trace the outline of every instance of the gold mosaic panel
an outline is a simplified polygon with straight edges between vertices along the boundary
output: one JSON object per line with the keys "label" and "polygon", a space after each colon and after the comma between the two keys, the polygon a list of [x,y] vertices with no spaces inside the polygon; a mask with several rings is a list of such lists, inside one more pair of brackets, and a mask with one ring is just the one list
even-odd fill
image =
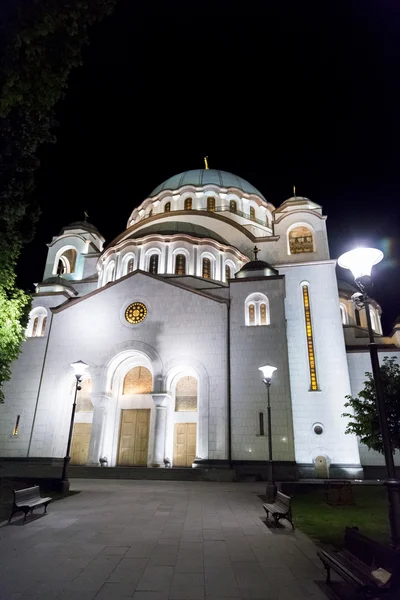
{"label": "gold mosaic panel", "polygon": [[295,227],[295,228],[289,232],[289,246],[291,254],[306,253],[310,253],[314,252],[313,238],[312,233],[308,228],[303,226]]}
{"label": "gold mosaic panel", "polygon": [[176,395],[175,410],[181,412],[183,411],[188,412],[197,412],[197,381],[194,377],[190,376],[185,376],[178,381],[176,388]]}
{"label": "gold mosaic panel", "polygon": [[126,374],[124,379],[123,388],[123,395],[132,394],[146,394],[151,393],[153,387],[152,378],[152,374],[147,368],[143,367],[135,367]]}

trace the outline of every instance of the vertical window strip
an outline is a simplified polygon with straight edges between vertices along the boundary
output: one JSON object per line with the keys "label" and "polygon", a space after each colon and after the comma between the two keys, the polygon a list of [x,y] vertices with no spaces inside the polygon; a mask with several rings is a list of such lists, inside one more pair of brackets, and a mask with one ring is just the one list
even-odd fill
{"label": "vertical window strip", "polygon": [[37,332],[39,320],[38,316],[37,318],[36,316],[33,323],[32,336],[33,337],[37,336]]}
{"label": "vertical window strip", "polygon": [[175,274],[178,275],[185,275],[186,273],[186,256],[182,254],[178,254],[176,257],[175,262]]}
{"label": "vertical window strip", "polygon": [[17,416],[17,417],[15,426],[13,430],[13,436],[17,436],[18,434],[19,425],[20,419],[20,415]]}
{"label": "vertical window strip", "polygon": [[134,259],[132,258],[130,258],[127,264],[127,272],[128,274],[133,272],[134,268]]}
{"label": "vertical window strip", "polygon": [[318,391],[318,386],[316,373],[315,356],[311,318],[308,284],[302,286],[303,297],[303,301],[305,317],[306,333],[308,354],[310,373],[310,391]]}
{"label": "vertical window strip", "polygon": [[158,272],[158,258],[159,260],[158,254],[152,254],[150,258],[149,268],[149,272],[153,274],[157,274]]}
{"label": "vertical window strip", "polygon": [[249,311],[249,325],[255,325],[255,306],[254,304],[250,304],[248,309]]}
{"label": "vertical window strip", "polygon": [[215,212],[215,198],[213,197],[208,197],[207,200],[207,211],[210,212]]}
{"label": "vertical window strip", "polygon": [[261,304],[260,307],[260,317],[261,325],[266,325],[267,323],[266,309],[266,305],[265,304]]}
{"label": "vertical window strip", "polygon": [[47,317],[45,316],[42,323],[41,332],[41,336],[42,338],[45,334],[46,325],[47,321]]}
{"label": "vertical window strip", "polygon": [[202,277],[205,278],[211,278],[211,263],[210,259],[206,258],[203,259],[202,270]]}
{"label": "vertical window strip", "polygon": [[264,414],[265,413],[261,412],[259,414],[259,434],[260,436],[264,436],[265,435],[264,422]]}

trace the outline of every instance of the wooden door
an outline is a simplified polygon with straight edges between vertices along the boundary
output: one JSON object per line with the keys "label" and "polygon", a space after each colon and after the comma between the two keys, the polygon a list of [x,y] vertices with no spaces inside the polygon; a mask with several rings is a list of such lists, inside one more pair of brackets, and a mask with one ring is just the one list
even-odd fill
{"label": "wooden door", "polygon": [[76,465],[81,465],[86,464],[88,457],[89,446],[92,426],[91,423],[76,423],[74,424],[72,441],[70,454],[71,458],[71,464]]}
{"label": "wooden door", "polygon": [[148,445],[150,418],[150,409],[122,409],[120,433],[118,459],[118,464],[122,466],[147,466]]}
{"label": "wooden door", "polygon": [[196,437],[197,423],[175,423],[174,440],[174,451],[173,466],[180,467],[191,467],[196,455]]}

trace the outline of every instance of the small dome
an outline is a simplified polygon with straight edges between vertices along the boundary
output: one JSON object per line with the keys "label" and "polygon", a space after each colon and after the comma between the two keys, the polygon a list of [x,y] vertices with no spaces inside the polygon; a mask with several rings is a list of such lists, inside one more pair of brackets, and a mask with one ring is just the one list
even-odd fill
{"label": "small dome", "polygon": [[264,261],[258,260],[254,260],[247,263],[236,273],[235,277],[240,278],[257,277],[278,275],[280,273],[270,265]]}
{"label": "small dome", "polygon": [[244,179],[238,176],[228,172],[214,169],[198,169],[191,170],[172,176],[154,189],[148,197],[153,197],[165,190],[176,190],[187,185],[192,185],[196,187],[202,187],[208,184],[212,184],[224,188],[236,188],[248,194],[254,194],[260,197],[265,201],[264,197],[254,186]]}
{"label": "small dome", "polygon": [[187,234],[199,238],[207,238],[212,239],[224,245],[230,245],[226,240],[210,229],[194,224],[188,222],[169,221],[161,223],[156,223],[138,231],[129,237],[138,238],[153,234],[166,235]]}
{"label": "small dome", "polygon": [[87,221],[77,221],[63,227],[59,235],[61,235],[66,232],[65,231],[77,229],[81,229],[99,234],[99,232],[97,228],[92,224]]}

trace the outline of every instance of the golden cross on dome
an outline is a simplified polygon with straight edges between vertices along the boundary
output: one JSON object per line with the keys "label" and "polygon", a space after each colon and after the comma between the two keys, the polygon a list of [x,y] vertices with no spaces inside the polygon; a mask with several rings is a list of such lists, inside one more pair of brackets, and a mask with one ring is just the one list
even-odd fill
{"label": "golden cross on dome", "polygon": [[208,162],[208,156],[206,156],[205,158],[204,156],[205,169],[207,170],[209,169]]}
{"label": "golden cross on dome", "polygon": [[295,199],[296,197],[296,186],[293,186],[293,195]]}
{"label": "golden cross on dome", "polygon": [[86,222],[89,216],[87,211],[84,211],[84,222]]}
{"label": "golden cross on dome", "polygon": [[255,246],[253,250],[254,256],[254,260],[258,260],[258,254],[260,251],[261,250],[256,247],[258,246]]}

